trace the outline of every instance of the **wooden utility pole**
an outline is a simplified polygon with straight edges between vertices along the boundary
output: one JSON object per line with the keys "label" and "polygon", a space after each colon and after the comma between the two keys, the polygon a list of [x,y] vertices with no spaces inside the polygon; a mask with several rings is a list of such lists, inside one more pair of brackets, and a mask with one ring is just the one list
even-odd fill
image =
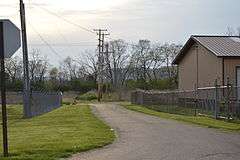
{"label": "wooden utility pole", "polygon": [[4,157],[7,157],[8,155],[8,140],[7,123],[7,118],[6,101],[6,90],[5,73],[4,50],[3,30],[3,22],[0,22],[0,51],[1,75],[1,91],[2,109],[2,122],[3,140],[3,151]]}
{"label": "wooden utility pole", "polygon": [[27,39],[26,30],[25,13],[25,6],[23,2],[23,0],[20,0],[20,15],[21,23],[22,39],[22,43],[23,59],[24,77],[24,93],[23,97],[24,111],[24,117],[31,117],[31,112],[30,93],[30,89],[29,72],[29,67],[28,54]]}
{"label": "wooden utility pole", "polygon": [[104,53],[104,39],[106,35],[110,35],[108,33],[104,33],[108,31],[105,29],[94,29],[95,32],[97,32],[99,44],[98,45],[98,51],[99,49],[98,58],[98,81],[97,79],[98,83],[98,102],[100,102],[102,97],[103,81],[103,75],[104,59],[103,55]]}
{"label": "wooden utility pole", "polygon": [[109,59],[110,55],[108,55],[114,52],[110,52],[109,49],[109,43],[106,43],[105,47],[106,47],[105,55],[106,59],[106,66],[107,66],[109,70],[108,71],[111,78],[111,84],[114,84],[114,78],[112,72],[110,61]]}

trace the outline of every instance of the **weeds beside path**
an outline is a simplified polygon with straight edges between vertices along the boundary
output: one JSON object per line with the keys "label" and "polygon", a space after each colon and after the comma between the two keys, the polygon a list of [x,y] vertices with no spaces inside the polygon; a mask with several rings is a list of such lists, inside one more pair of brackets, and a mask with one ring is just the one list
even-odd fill
{"label": "weeds beside path", "polygon": [[199,125],[204,126],[211,128],[224,129],[222,130],[233,131],[240,131],[240,124],[238,123],[233,123],[220,120],[216,120],[208,117],[199,116],[195,117],[196,116],[190,116],[182,115],[172,114],[161,112],[156,111],[152,110],[140,105],[136,105],[128,103],[121,103],[122,106],[130,110],[131,110],[147,114],[159,117],[161,118],[170,119],[176,120]]}

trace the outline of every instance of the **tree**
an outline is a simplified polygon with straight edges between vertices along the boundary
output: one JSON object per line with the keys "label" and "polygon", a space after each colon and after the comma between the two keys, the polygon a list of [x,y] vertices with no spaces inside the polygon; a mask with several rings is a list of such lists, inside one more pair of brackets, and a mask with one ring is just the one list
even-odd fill
{"label": "tree", "polygon": [[152,66],[153,77],[151,79],[157,80],[158,78],[159,80],[159,68],[161,68],[162,67],[165,60],[164,61],[163,48],[161,44],[155,44],[153,47],[151,52],[150,53],[151,58],[153,59]]}
{"label": "tree", "polygon": [[62,67],[63,73],[64,73],[66,78],[72,80],[77,78],[77,66],[74,62],[72,58],[68,56],[67,58],[63,60],[61,67]]}
{"label": "tree", "polygon": [[57,81],[59,72],[57,68],[55,67],[53,67],[49,72],[50,79],[53,81]]}
{"label": "tree", "polygon": [[138,44],[133,46],[132,51],[131,59],[130,61],[131,71],[133,75],[133,77],[135,76],[136,78],[140,80],[141,79],[145,81],[147,80],[147,77],[151,78],[150,73],[148,72],[150,68],[153,61],[153,60],[151,57],[151,44],[149,40],[139,40]]}
{"label": "tree", "polygon": [[48,69],[49,65],[48,61],[45,57],[41,56],[40,51],[35,49],[31,51],[29,55],[29,69],[30,79],[32,83],[38,85],[36,84],[44,83],[45,78],[48,72]]}
{"label": "tree", "polygon": [[239,36],[240,38],[240,26],[235,29],[233,27],[229,26],[227,28],[226,35],[229,36]]}
{"label": "tree", "polygon": [[235,34],[235,30],[230,26],[228,26],[227,29],[226,35],[229,36],[234,36]]}
{"label": "tree", "polygon": [[182,45],[177,45],[174,43],[170,44],[166,43],[162,46],[162,52],[164,60],[164,62],[166,66],[168,74],[168,78],[172,78],[176,76],[177,72],[176,68],[172,65],[172,62],[173,60],[179,52],[182,47]]}
{"label": "tree", "polygon": [[12,83],[13,81],[13,84],[16,80],[20,80],[22,79],[22,75],[23,71],[22,73],[23,68],[22,66],[22,62],[20,58],[16,56],[17,57],[10,58],[6,60],[6,72],[8,75]]}
{"label": "tree", "polygon": [[109,46],[110,53],[107,56],[106,54],[107,69],[109,74],[108,74],[111,81],[111,82],[116,89],[117,85],[123,85],[126,79],[127,73],[128,73],[128,69],[127,67],[129,55],[127,52],[127,45],[125,41],[120,39],[118,40],[110,41]]}
{"label": "tree", "polygon": [[240,38],[240,27],[237,27],[237,36],[239,36]]}
{"label": "tree", "polygon": [[78,64],[82,66],[82,68],[85,73],[84,73],[88,78],[92,77],[93,81],[95,82],[97,81],[98,67],[98,60],[97,56],[98,57],[96,52],[97,51],[93,52],[86,50],[84,54],[85,55],[83,55],[79,58],[77,60]]}

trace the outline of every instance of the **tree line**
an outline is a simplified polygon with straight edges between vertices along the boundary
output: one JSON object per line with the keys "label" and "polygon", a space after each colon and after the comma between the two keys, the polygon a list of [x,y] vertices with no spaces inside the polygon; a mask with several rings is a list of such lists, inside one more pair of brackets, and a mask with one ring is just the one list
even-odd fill
{"label": "tree line", "polygon": [[[91,90],[96,89],[96,85],[98,80],[98,75],[102,73],[105,86],[109,86],[112,90],[124,87],[131,88],[154,89],[174,89],[177,85],[177,77],[178,71],[176,66],[173,66],[171,62],[182,47],[182,45],[173,43],[166,43],[162,44],[158,43],[152,43],[148,40],[141,40],[136,44],[131,44],[127,43],[123,40],[118,40],[111,41],[107,44],[109,52],[105,51],[102,55],[102,61],[99,62],[99,53],[97,51],[86,51],[78,57],[68,57],[62,60],[57,67],[50,64],[47,58],[42,55],[39,49],[32,50],[29,54],[29,71],[32,90],[41,90],[54,91],[58,90],[63,91],[69,91],[69,90],[85,92]],[[6,60],[7,88],[8,90],[17,91],[21,91],[23,87],[23,67],[22,59],[16,56]],[[103,67],[103,71],[99,72],[100,62]]]}

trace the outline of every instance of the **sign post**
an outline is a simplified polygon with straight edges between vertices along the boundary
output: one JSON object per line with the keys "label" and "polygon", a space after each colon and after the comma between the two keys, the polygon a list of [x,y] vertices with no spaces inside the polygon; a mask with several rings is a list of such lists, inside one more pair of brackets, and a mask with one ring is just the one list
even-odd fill
{"label": "sign post", "polygon": [[8,139],[7,122],[7,118],[6,99],[6,92],[5,65],[4,59],[6,58],[10,58],[20,47],[20,31],[11,21],[7,20],[0,20],[0,61],[1,73],[0,71],[1,79],[0,77],[1,83],[0,82],[1,88],[1,93],[2,113],[2,120],[3,140],[3,153],[4,157],[7,157],[8,155]]}

